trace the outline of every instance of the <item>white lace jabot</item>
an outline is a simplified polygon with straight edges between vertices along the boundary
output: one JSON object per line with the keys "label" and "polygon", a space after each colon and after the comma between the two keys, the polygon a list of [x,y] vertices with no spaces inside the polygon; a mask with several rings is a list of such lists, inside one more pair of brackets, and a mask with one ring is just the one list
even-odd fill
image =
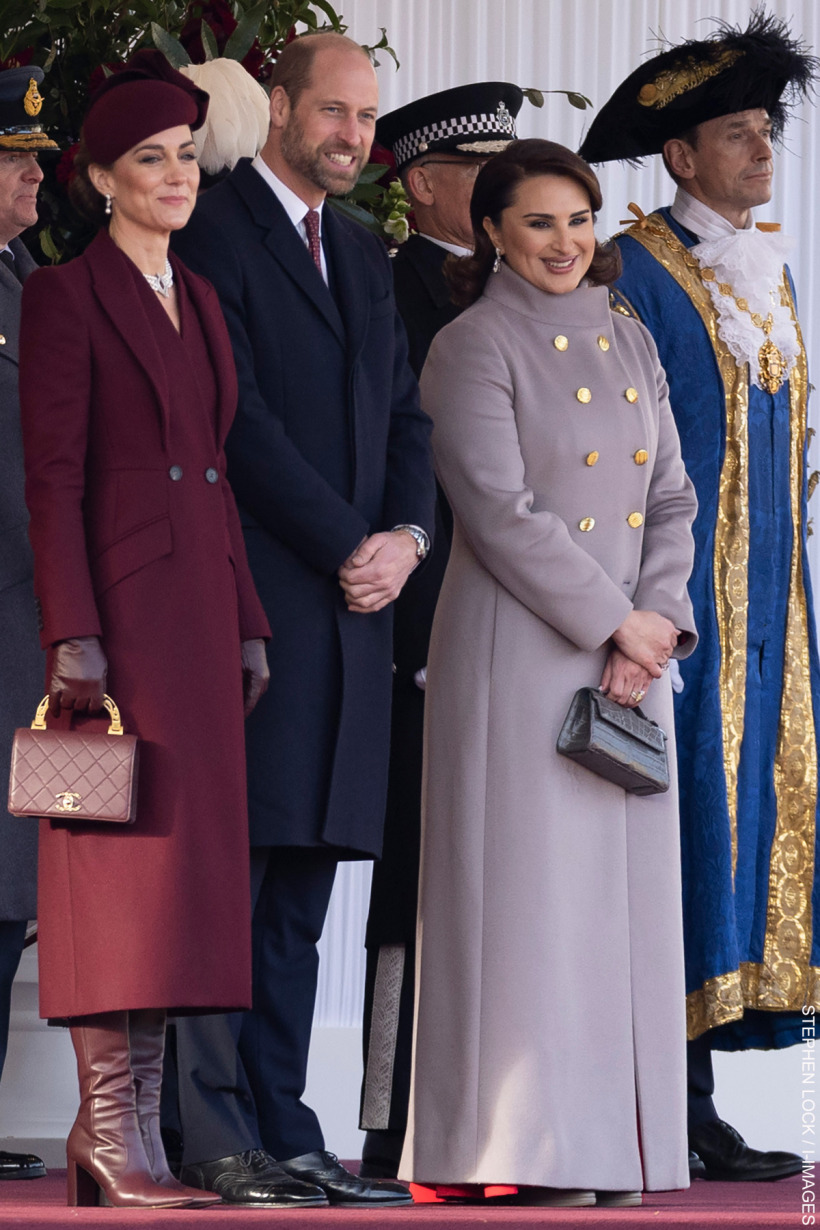
{"label": "white lace jabot", "polygon": [[[738,230],[726,219],[679,187],[670,212],[677,222],[702,240],[690,249],[701,267],[714,269],[716,280],[706,282],[717,314],[719,335],[738,362],[749,364],[751,380],[760,387],[758,354],[763,340],[762,331],[753,324],[750,313],[758,313],[765,318],[771,311],[773,322],[770,338],[784,357],[787,376],[791,372],[800,350],[797,334],[789,306],[781,302],[785,261],[794,241],[777,233],[759,231],[751,221],[747,229]],[[742,311],[734,301],[737,297],[746,299],[750,312]],[[731,285],[732,295],[721,294],[718,283]]]}

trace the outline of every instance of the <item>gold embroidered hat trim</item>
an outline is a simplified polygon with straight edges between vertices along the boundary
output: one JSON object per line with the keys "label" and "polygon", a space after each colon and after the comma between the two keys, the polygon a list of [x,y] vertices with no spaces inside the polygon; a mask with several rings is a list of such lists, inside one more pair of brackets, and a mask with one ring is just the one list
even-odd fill
{"label": "gold embroidered hat trim", "polygon": [[697,60],[693,57],[688,57],[677,66],[660,73],[653,81],[647,82],[642,86],[637,95],[637,102],[642,106],[660,109],[666,106],[674,99],[704,83],[729,67],[744,53],[739,50],[727,50],[717,56],[706,60]]}

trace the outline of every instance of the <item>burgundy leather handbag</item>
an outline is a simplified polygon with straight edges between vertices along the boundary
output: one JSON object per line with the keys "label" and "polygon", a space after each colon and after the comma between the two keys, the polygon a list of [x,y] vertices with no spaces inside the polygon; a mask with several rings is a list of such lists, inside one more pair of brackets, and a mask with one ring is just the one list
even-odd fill
{"label": "burgundy leather handbag", "polygon": [[17,817],[47,818],[63,822],[99,822],[131,824],[136,816],[138,755],[138,736],[124,733],[117,704],[106,694],[103,703],[111,718],[107,733],[68,729],[47,729],[48,695],[40,702],[32,726],[16,729],[13,743],[8,801],[8,812]]}

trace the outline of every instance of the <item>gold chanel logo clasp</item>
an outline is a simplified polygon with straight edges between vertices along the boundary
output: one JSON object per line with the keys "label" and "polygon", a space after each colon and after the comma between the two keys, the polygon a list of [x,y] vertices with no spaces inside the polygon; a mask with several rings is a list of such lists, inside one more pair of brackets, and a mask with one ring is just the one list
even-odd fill
{"label": "gold chanel logo clasp", "polygon": [[80,804],[81,796],[74,792],[65,791],[56,795],[57,805],[58,810],[65,812],[76,812],[80,810]]}

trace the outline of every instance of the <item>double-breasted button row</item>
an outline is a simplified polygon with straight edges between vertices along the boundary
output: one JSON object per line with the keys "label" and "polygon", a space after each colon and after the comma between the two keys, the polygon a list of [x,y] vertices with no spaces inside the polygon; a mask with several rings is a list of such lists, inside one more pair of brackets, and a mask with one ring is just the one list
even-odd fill
{"label": "double-breasted button row", "polygon": [[[553,340],[553,344],[556,349],[563,352],[567,350],[569,346],[569,340],[564,334],[557,334]],[[610,349],[610,341],[605,335],[600,335],[597,339],[597,344],[604,353]]]}
{"label": "double-breasted button row", "polygon": [[[583,404],[588,404],[592,399],[592,393],[588,388],[583,386],[576,390],[575,396],[578,401]],[[623,395],[628,402],[633,403],[637,402],[639,396],[637,390],[632,387],[630,387],[625,390]]]}
{"label": "double-breasted button row", "polygon": [[[644,449],[638,449],[633,455],[633,460],[636,465],[642,466],[647,463],[649,456],[648,451]],[[585,456],[585,463],[588,467],[592,467],[598,462],[600,454],[597,450],[593,450]]]}
{"label": "double-breasted button row", "polygon": [[[629,514],[626,519],[628,525],[632,528],[638,528],[643,524],[644,518],[642,514],[636,511]],[[583,532],[590,532],[594,527],[596,523],[594,518],[590,517],[583,517],[578,524],[578,528]]]}
{"label": "double-breasted button row", "polygon": [[[183,476],[183,470],[181,466],[175,464],[170,467],[168,472],[170,480],[177,482],[181,480]],[[216,484],[219,480],[219,472],[213,467],[209,467],[204,471],[204,476],[207,482],[211,484]]]}

